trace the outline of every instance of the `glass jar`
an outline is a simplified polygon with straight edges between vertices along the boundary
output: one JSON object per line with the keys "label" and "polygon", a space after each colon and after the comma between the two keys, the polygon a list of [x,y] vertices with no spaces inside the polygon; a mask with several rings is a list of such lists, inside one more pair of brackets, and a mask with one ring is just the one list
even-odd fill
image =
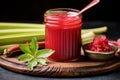
{"label": "glass jar", "polygon": [[50,57],[48,57],[49,60],[56,61],[72,61],[76,60],[80,58],[81,50],[80,52],[81,48],[81,33],[82,19],[82,15],[78,15],[76,14],[80,11],[79,10],[68,8],[54,8],[56,9],[51,9],[46,11],[44,15],[45,27],[45,48],[50,49],[51,49],[55,50],[55,54],[54,52]]}

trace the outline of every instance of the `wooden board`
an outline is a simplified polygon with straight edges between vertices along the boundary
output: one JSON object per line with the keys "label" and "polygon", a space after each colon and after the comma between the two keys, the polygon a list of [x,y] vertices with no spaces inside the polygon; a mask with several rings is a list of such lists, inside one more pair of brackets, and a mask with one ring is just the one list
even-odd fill
{"label": "wooden board", "polygon": [[116,57],[115,57],[112,59],[108,61],[102,62],[98,62],[87,60],[84,56],[83,54],[80,59],[81,60],[79,60],[75,62],[52,62],[48,61],[48,65],[46,66],[44,66],[40,65],[40,64],[35,67],[33,71],[30,71],[26,64],[23,62],[18,61],[17,58],[18,57],[11,57],[7,58],[3,55],[1,55],[0,58],[0,66],[10,70],[13,71],[24,74],[32,75],[43,76],[49,76],[58,77],[65,76],[69,77],[74,76],[85,76],[96,75],[111,71],[120,67],[120,59]]}

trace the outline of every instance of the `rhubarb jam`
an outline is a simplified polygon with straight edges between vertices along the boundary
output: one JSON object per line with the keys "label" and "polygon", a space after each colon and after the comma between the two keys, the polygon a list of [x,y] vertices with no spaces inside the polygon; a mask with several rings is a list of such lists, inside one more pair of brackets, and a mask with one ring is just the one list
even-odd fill
{"label": "rhubarb jam", "polygon": [[51,9],[47,11],[46,10],[45,17],[45,31],[46,29],[45,36],[45,48],[50,49],[51,49],[55,50],[55,54],[54,52],[50,57],[48,57],[49,60],[56,61],[72,61],[78,59],[80,57],[81,41],[81,33],[82,19],[82,15],[77,15],[77,14],[79,11],[75,9],[62,8],[59,8],[55,9]]}

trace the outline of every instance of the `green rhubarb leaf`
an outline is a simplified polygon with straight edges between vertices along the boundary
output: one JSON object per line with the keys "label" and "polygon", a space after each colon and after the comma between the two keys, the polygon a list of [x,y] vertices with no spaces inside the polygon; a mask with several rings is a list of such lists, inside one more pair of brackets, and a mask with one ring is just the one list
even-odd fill
{"label": "green rhubarb leaf", "polygon": [[37,52],[39,47],[38,46],[37,39],[38,38],[34,37],[31,42],[30,45],[30,49],[34,55],[36,52]]}
{"label": "green rhubarb leaf", "polygon": [[38,60],[34,59],[28,62],[28,66],[30,70],[34,70],[32,69],[37,65],[37,61]]}
{"label": "green rhubarb leaf", "polygon": [[18,58],[19,61],[29,61],[33,59],[34,57],[31,55],[27,53],[20,55]]}
{"label": "green rhubarb leaf", "polygon": [[43,65],[47,65],[46,60],[45,58],[40,58],[36,60],[38,61],[38,62]]}
{"label": "green rhubarb leaf", "polygon": [[20,45],[20,50],[25,53],[32,53],[28,45]]}
{"label": "green rhubarb leaf", "polygon": [[36,53],[37,58],[44,58],[48,57],[54,53],[55,51],[51,49],[40,49],[42,50],[38,50],[37,55]]}

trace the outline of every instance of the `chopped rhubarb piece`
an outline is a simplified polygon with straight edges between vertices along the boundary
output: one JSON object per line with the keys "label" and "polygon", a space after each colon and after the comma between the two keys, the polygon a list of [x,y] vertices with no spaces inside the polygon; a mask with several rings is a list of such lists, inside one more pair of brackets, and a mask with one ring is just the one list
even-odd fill
{"label": "chopped rhubarb piece", "polygon": [[108,52],[113,50],[113,48],[109,45],[108,40],[106,37],[107,36],[102,36],[100,37],[96,36],[93,41],[94,42],[92,42],[87,45],[87,49],[92,51],[101,52]]}

